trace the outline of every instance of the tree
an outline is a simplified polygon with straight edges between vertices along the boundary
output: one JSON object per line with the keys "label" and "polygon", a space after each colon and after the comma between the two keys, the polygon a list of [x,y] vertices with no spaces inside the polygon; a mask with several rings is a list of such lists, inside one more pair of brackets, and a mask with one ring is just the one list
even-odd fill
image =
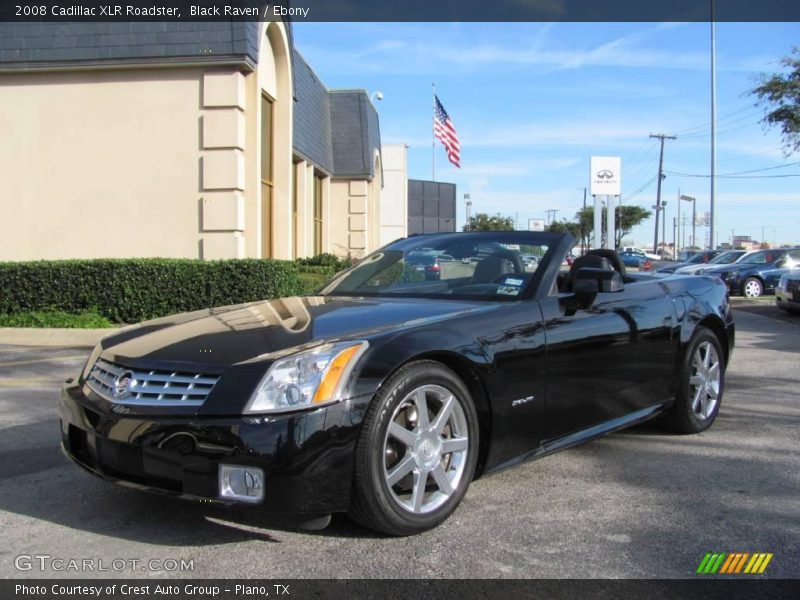
{"label": "tree", "polygon": [[581,234],[581,227],[579,222],[573,222],[563,219],[559,221],[554,221],[548,226],[547,231],[554,233],[570,233],[576,240],[580,240]]}
{"label": "tree", "polygon": [[757,105],[766,108],[766,114],[762,121],[766,126],[780,126],[784,147],[784,152],[787,157],[794,152],[800,151],[800,48],[794,47],[790,56],[783,57],[779,62],[786,68],[788,72],[761,76],[759,85],[749,92],[759,98]]}
{"label": "tree", "polygon": [[463,231],[513,231],[515,227],[514,219],[510,217],[503,217],[499,215],[491,216],[485,213],[478,213],[470,217],[468,228],[465,224]]}
{"label": "tree", "polygon": [[[620,247],[623,238],[629,234],[631,230],[642,222],[651,217],[651,212],[639,206],[633,205],[624,205],[621,207],[617,207],[615,211],[615,247]],[[587,236],[593,232],[594,222],[594,207],[590,206],[585,209],[581,209],[575,216],[577,222],[573,223],[577,228],[577,235],[573,233],[577,240],[580,238],[582,228]],[[603,223],[605,227],[606,213],[604,209],[603,214]],[[599,240],[596,240],[594,245],[597,247],[601,246]]]}

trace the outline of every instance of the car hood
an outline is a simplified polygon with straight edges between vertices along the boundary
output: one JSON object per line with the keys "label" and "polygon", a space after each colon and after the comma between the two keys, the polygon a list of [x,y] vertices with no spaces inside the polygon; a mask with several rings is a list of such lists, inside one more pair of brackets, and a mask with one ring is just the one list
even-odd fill
{"label": "car hood", "polygon": [[499,303],[442,300],[317,296],[287,298],[186,313],[146,322],[126,329],[104,339],[102,356],[108,360],[133,366],[152,364],[162,366],[167,363],[177,370],[183,365],[190,368],[199,364],[218,370],[266,354],[295,347],[342,339],[366,338],[388,331],[417,326],[470,313],[494,310],[500,307]]}

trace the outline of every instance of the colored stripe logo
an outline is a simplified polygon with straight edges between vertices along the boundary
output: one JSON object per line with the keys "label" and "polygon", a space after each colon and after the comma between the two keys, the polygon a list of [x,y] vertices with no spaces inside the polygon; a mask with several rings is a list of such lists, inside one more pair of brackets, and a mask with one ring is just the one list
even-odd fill
{"label": "colored stripe logo", "polygon": [[705,555],[696,571],[697,574],[763,574],[773,557],[773,553],[718,553],[710,552]]}

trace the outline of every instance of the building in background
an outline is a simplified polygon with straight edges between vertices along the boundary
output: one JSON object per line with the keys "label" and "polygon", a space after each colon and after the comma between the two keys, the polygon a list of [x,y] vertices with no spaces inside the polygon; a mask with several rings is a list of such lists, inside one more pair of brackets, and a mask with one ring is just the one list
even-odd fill
{"label": "building in background", "polygon": [[381,238],[381,189],[383,184],[378,115],[365,90],[328,90],[293,46],[291,26],[283,22],[0,23],[0,171],[5,189],[0,201],[0,260],[152,256],[214,259],[252,257],[295,258],[325,251],[358,255],[377,247]]}
{"label": "building in background", "polygon": [[381,200],[381,213],[379,246],[385,245],[397,239],[407,237],[408,219],[408,187],[407,164],[407,144],[383,144],[381,152],[383,163],[383,179],[384,185]]}
{"label": "building in background", "polygon": [[451,183],[408,179],[408,235],[414,235],[441,232],[452,232],[456,230],[456,185]]}

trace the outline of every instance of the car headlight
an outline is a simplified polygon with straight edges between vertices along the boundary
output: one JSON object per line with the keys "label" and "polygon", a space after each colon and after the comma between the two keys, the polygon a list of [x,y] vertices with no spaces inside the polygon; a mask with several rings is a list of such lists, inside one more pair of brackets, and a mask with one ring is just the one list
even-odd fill
{"label": "car headlight", "polygon": [[780,279],[777,287],[782,290],[786,290],[788,286],[788,277],[784,275]]}
{"label": "car headlight", "polygon": [[338,400],[356,363],[368,347],[368,342],[364,341],[325,344],[321,346],[278,359],[271,365],[246,407],[244,412],[249,414],[279,412],[323,405]]}

